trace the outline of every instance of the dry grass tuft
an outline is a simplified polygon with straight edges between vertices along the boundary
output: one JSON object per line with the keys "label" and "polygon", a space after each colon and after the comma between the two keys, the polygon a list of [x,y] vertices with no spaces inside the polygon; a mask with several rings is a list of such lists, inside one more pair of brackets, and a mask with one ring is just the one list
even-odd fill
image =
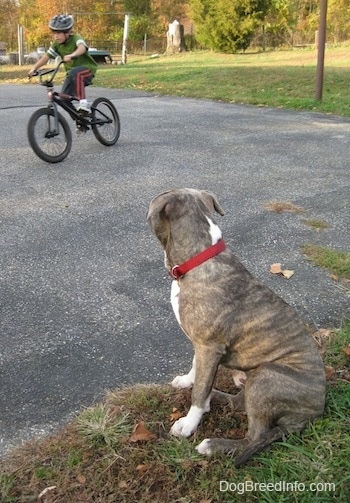
{"label": "dry grass tuft", "polygon": [[264,207],[269,211],[275,212],[277,213],[290,212],[300,214],[304,213],[305,211],[302,207],[298,206],[293,203],[289,201],[277,201],[273,202],[273,201],[265,204]]}

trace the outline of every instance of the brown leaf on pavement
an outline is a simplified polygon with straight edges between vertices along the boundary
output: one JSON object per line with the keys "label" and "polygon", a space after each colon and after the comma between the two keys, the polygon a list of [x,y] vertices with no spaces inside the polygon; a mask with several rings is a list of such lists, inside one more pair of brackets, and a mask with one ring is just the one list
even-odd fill
{"label": "brown leaf on pavement", "polygon": [[270,266],[270,272],[273,274],[278,274],[282,275],[286,278],[289,279],[294,275],[294,271],[293,270],[283,269],[281,263],[275,263]]}
{"label": "brown leaf on pavement", "polygon": [[273,274],[281,274],[282,272],[282,270],[281,263],[275,263],[270,266],[270,272]]}

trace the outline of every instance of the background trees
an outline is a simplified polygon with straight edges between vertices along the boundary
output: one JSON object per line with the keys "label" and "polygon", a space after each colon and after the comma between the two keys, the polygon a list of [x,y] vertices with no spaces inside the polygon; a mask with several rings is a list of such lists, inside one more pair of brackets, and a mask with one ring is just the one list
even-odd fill
{"label": "background trees", "polygon": [[19,17],[19,7],[17,3],[13,0],[0,0],[0,41],[5,41],[10,48],[17,46],[17,25]]}
{"label": "background trees", "polygon": [[214,50],[225,52],[235,52],[238,50],[245,50],[249,45],[255,30],[260,22],[264,19],[268,11],[271,6],[272,0],[190,0],[190,14],[196,27],[196,35],[198,39],[204,46]]}
{"label": "background trees", "polygon": [[[34,49],[39,46],[47,46],[50,42],[50,35],[47,25],[50,18],[57,13],[66,12],[74,15],[76,21],[75,30],[82,33],[88,41],[102,47],[122,39],[124,16],[125,12],[131,12],[130,29],[130,40],[142,41],[144,37],[164,37],[168,28],[168,24],[176,19],[186,21],[201,47],[230,53],[246,49],[252,43],[259,46],[273,47],[298,44],[313,43],[318,25],[320,0],[62,0],[0,0],[0,41],[6,41],[8,51],[17,50],[17,23],[24,27],[26,46],[27,50]],[[350,39],[350,0],[328,0],[327,37],[329,43],[335,43]]]}

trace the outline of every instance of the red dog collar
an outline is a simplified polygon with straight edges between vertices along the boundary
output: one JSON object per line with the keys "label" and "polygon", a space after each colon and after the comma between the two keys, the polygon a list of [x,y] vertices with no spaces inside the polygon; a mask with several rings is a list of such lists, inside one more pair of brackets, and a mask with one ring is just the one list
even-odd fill
{"label": "red dog collar", "polygon": [[226,247],[225,241],[221,239],[215,244],[204,250],[198,254],[186,261],[180,265],[173,266],[169,274],[172,278],[177,280],[184,276],[187,272],[222,252]]}

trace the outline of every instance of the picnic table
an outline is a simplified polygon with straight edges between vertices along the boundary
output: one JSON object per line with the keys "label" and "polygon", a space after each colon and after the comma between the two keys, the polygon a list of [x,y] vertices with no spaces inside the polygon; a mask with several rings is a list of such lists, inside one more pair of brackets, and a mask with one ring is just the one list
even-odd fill
{"label": "picnic table", "polygon": [[101,63],[103,64],[108,63],[112,63],[113,59],[109,51],[105,50],[89,49],[89,53],[97,63]]}

